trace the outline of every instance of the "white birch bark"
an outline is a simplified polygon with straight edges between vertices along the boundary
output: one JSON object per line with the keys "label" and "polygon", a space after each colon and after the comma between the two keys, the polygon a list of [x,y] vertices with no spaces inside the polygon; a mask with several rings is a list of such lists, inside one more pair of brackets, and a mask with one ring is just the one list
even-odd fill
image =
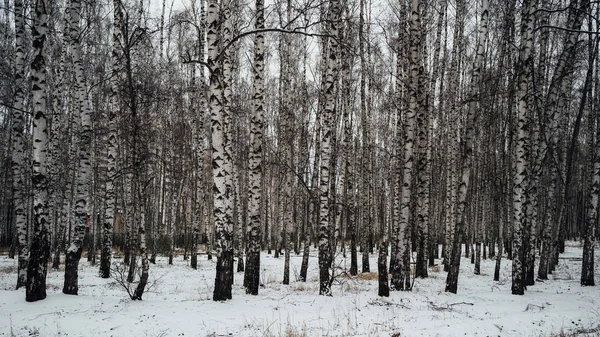
{"label": "white birch bark", "polygon": [[[322,114],[322,132],[320,142],[320,154],[321,158],[320,171],[319,198],[319,279],[320,286],[318,294],[327,296],[331,295],[331,281],[330,268],[332,264],[329,215],[330,183],[329,179],[330,175],[330,163],[332,147],[332,136],[335,113],[336,105],[335,88],[338,75],[338,41],[335,39],[329,39],[328,46],[328,53],[322,57],[327,57],[327,62],[324,86],[324,98],[325,104]],[[339,0],[331,0],[329,6],[329,13],[328,18],[329,24],[327,33],[333,36],[338,36],[338,26],[341,16],[341,8]]]}
{"label": "white birch bark", "polygon": [[[446,281],[446,292],[457,293],[457,287],[461,253],[460,242],[464,232],[466,219],[465,211],[466,207],[466,202],[472,168],[473,154],[474,123],[476,103],[479,99],[479,79],[483,65],[489,15],[488,8],[489,5],[487,0],[482,0],[481,15],[478,32],[477,40],[476,55],[473,67],[473,71],[469,90],[472,97],[468,108],[465,134],[460,155],[461,175],[457,193],[455,236],[453,241],[451,266]],[[461,7],[466,5],[461,1]],[[463,7],[457,10],[464,11]]]}
{"label": "white birch bark", "polygon": [[[425,278],[428,277],[427,268],[428,226],[429,228],[429,195],[430,177],[429,164],[431,155],[429,143],[430,111],[427,100],[428,96],[428,89],[430,84],[427,79],[428,75],[423,64],[423,60],[427,60],[426,47],[427,43],[425,27],[419,21],[418,25],[411,34],[417,34],[419,41],[417,46],[419,50],[416,61],[419,67],[419,72],[417,92],[417,114],[416,118],[417,124],[416,192],[417,200],[417,210],[416,214],[417,232],[416,245],[417,255],[415,269],[415,277]],[[424,3],[421,2],[419,10],[424,10]]]}
{"label": "white birch bark", "polygon": [[106,207],[103,215],[102,236],[102,245],[100,269],[100,277],[105,278],[110,277],[110,270],[112,254],[112,244],[116,205],[114,181],[117,172],[116,168],[117,160],[117,138],[116,121],[119,110],[119,103],[118,96],[120,81],[120,65],[121,46],[123,39],[122,29],[123,21],[123,10],[121,0],[114,0],[113,5],[114,9],[112,42],[111,65],[111,85],[110,100],[107,117],[108,118],[107,155],[106,164],[107,168],[106,179]]}
{"label": "white birch bark", "polygon": [[[586,105],[590,108],[589,119],[589,133],[590,147],[588,151],[591,167],[591,178],[589,195],[587,199],[585,226],[583,232],[584,244],[582,256],[582,269],[580,283],[583,286],[595,286],[594,273],[594,269],[595,263],[594,258],[596,227],[598,214],[600,187],[600,149],[598,142],[600,139],[600,112],[598,108],[600,88],[600,76],[597,72],[600,67],[595,66],[598,48],[600,44],[600,40],[596,38],[592,44],[591,33],[588,45],[588,68],[580,108],[582,112],[588,100],[591,103]],[[596,87],[594,93],[592,86],[594,70],[596,70],[595,77]],[[600,13],[600,8],[596,8],[596,13]],[[591,22],[587,28],[591,31]]]}
{"label": "white birch bark", "polygon": [[78,267],[82,252],[87,216],[87,206],[89,202],[89,188],[91,184],[91,166],[90,162],[92,129],[90,104],[88,98],[81,51],[81,44],[79,38],[81,31],[79,24],[80,18],[81,4],[80,0],[71,0],[67,9],[69,19],[69,37],[73,60],[73,69],[75,74],[76,90],[78,112],[80,121],[78,158],[79,157],[74,214],[74,225],[69,246],[66,251],[65,274],[63,293],[78,295]]}
{"label": "white birch bark", "polygon": [[[283,34],[281,37],[281,84],[281,101],[280,114],[281,126],[280,130],[281,134],[282,159],[283,189],[282,204],[283,212],[281,221],[283,226],[283,246],[285,252],[284,263],[284,267],[283,284],[289,284],[290,280],[290,259],[293,212],[294,166],[294,127],[293,129],[294,117],[292,103],[293,94],[291,80],[294,64],[292,63],[291,48],[292,39],[290,34]],[[294,28],[289,24],[292,17],[292,2],[288,0],[286,4],[286,25],[289,30]]]}
{"label": "white birch bark", "polygon": [[[246,231],[247,239],[246,267],[244,277],[244,284],[247,293],[254,295],[258,294],[260,270],[261,215],[262,177],[262,152],[265,96],[264,95],[265,88],[264,49],[265,39],[263,33],[256,33],[254,40],[253,94],[252,98],[253,106],[250,129],[250,145],[248,177],[248,223]],[[256,0],[256,15],[255,28],[259,30],[264,28],[264,0]]]}
{"label": "white birch bark", "polygon": [[33,202],[33,216],[32,239],[27,270],[26,293],[26,301],[31,302],[44,299],[46,295],[47,262],[50,254],[49,232],[47,220],[48,206],[48,192],[46,163],[48,139],[47,129],[46,88],[46,72],[44,50],[44,45],[48,28],[48,17],[44,0],[36,0],[32,28],[33,50],[33,60],[31,64],[33,115],[33,168],[32,172]]}
{"label": "white birch bark", "polygon": [[525,212],[527,207],[526,192],[527,187],[526,172],[527,159],[526,152],[526,146],[528,142],[529,136],[527,125],[527,120],[531,110],[528,97],[531,78],[530,67],[532,59],[533,37],[533,28],[534,24],[533,11],[535,8],[535,1],[526,1],[523,6],[521,30],[521,38],[519,59],[520,67],[519,81],[517,93],[518,107],[517,116],[517,134],[515,147],[516,159],[516,167],[513,185],[513,249],[512,284],[511,288],[512,294],[519,295],[524,295],[524,254],[522,240],[524,227],[526,224],[526,216]]}
{"label": "white birch bark", "polygon": [[219,33],[222,29],[221,25],[219,5],[216,0],[208,0],[207,26],[208,28],[207,35],[208,57],[207,61],[210,71],[209,102],[209,108],[211,119],[212,157],[214,220],[215,244],[217,263],[213,300],[220,301],[231,299],[231,290],[233,275],[233,261],[231,219],[229,212],[231,208],[228,192],[230,177],[231,159],[226,152],[227,138],[227,124],[224,108],[224,88],[223,84],[224,78],[223,69],[217,57],[220,50],[220,44]]}
{"label": "white birch bark", "polygon": [[404,136],[402,178],[399,206],[399,246],[397,259],[401,261],[401,270],[398,276],[401,278],[395,282],[400,288],[399,290],[410,291],[410,268],[406,256],[411,252],[410,241],[410,208],[412,193],[412,185],[414,166],[414,151],[415,133],[417,130],[416,118],[417,114],[418,94],[419,64],[420,17],[418,0],[412,0],[411,4],[409,57],[408,108],[405,117],[405,122],[406,128]]}
{"label": "white birch bark", "polygon": [[563,94],[567,93],[571,85],[566,79],[568,74],[573,71],[574,64],[573,59],[575,57],[582,23],[589,4],[588,0],[579,1],[571,0],[569,6],[569,13],[566,26],[569,31],[565,35],[562,50],[558,56],[558,60],[554,69],[542,110],[546,113],[546,117],[549,122],[546,126],[545,138],[543,144],[544,148],[539,151],[547,151],[547,156],[551,161],[548,166],[549,178],[548,189],[546,193],[548,200],[557,203],[553,211],[546,212],[545,226],[554,226],[551,230],[554,234],[547,236],[555,242],[544,242],[541,255],[545,255],[544,259],[549,262],[548,270],[552,270],[557,260],[558,236],[561,231],[562,221],[561,215],[564,210],[565,202],[558,191],[561,167],[563,163],[559,149],[561,137],[560,133],[561,115],[565,101]]}
{"label": "white birch bark", "polygon": [[142,296],[146,287],[149,275],[149,262],[146,242],[145,221],[145,210],[146,204],[145,199],[138,203],[140,204],[140,223],[138,231],[139,239],[139,253],[141,257],[141,272],[139,281],[132,297],[133,300],[142,300]]}
{"label": "white birch bark", "polygon": [[15,37],[15,79],[14,106],[11,110],[12,128],[12,150],[11,167],[13,178],[13,205],[15,220],[15,227],[17,232],[18,254],[18,268],[16,289],[26,285],[27,273],[27,265],[29,250],[27,237],[28,233],[28,226],[26,210],[26,189],[25,177],[26,171],[24,158],[25,156],[24,121],[25,105],[24,106],[26,84],[25,73],[26,52],[25,41],[25,20],[24,15],[25,7],[22,0],[14,0],[14,7]]}

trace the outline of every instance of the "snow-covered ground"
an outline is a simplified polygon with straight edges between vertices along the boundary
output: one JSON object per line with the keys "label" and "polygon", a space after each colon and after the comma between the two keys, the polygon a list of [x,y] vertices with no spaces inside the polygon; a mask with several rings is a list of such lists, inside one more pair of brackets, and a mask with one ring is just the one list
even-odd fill
{"label": "snow-covered ground", "polygon": [[[150,270],[150,281],[153,285],[142,301],[132,301],[113,279],[99,279],[97,268],[82,260],[80,267],[79,296],[62,295],[63,271],[48,271],[48,296],[45,300],[32,303],[25,302],[24,290],[13,290],[16,278],[16,261],[0,255],[0,336],[304,336],[548,336],[596,331],[594,335],[600,334],[600,287],[583,287],[579,285],[580,261],[568,259],[582,257],[579,243],[571,242],[551,280],[531,286],[523,297],[510,294],[511,272],[510,261],[502,260],[501,282],[493,282],[494,260],[482,260],[481,275],[473,275],[471,261],[462,258],[458,295],[444,293],[445,272],[429,269],[429,279],[417,279],[412,292],[392,292],[389,298],[377,297],[377,282],[375,274],[338,278],[333,289],[333,297],[318,296],[317,259],[311,255],[308,283],[293,282],[287,286],[282,285],[283,258],[276,259],[262,252],[261,280],[264,285],[257,296],[246,295],[242,286],[243,273],[236,273],[232,300],[221,303],[211,301],[215,271],[215,260],[209,261],[202,254],[199,270],[192,270],[180,255],[171,267],[163,257]],[[300,272],[301,256],[291,256],[291,280]],[[374,255],[370,262],[372,271],[376,271],[376,260]],[[339,265],[350,264],[338,257]],[[600,275],[600,267],[596,263],[596,275]]]}

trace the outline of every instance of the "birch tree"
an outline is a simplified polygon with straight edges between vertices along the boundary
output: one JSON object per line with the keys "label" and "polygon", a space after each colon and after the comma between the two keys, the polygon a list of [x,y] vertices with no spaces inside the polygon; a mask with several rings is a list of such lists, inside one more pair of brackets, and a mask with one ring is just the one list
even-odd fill
{"label": "birch tree", "polygon": [[208,57],[207,61],[210,72],[209,99],[209,109],[211,117],[211,122],[213,182],[214,187],[213,191],[215,240],[215,245],[217,256],[217,265],[213,300],[220,301],[231,299],[231,289],[233,281],[233,256],[231,219],[229,213],[232,207],[227,184],[230,180],[231,157],[226,154],[227,133],[228,129],[224,109],[223,99],[224,89],[223,84],[224,78],[223,67],[218,58],[221,50],[219,36],[221,25],[229,19],[225,15],[220,19],[219,3],[215,0],[208,0],[207,35]]}
{"label": "birch tree", "polygon": [[32,173],[33,195],[33,215],[32,238],[30,253],[27,269],[26,296],[26,301],[31,302],[44,299],[46,295],[46,286],[47,264],[50,253],[49,230],[47,221],[48,211],[48,189],[46,171],[46,163],[48,139],[47,131],[46,88],[45,45],[48,26],[48,18],[45,0],[36,0],[32,28],[33,52],[33,60],[31,64],[33,115],[33,168]]}
{"label": "birch tree", "polygon": [[25,75],[26,71],[25,66],[26,58],[25,33],[25,16],[24,18],[25,7],[22,0],[14,0],[14,7],[15,39],[15,87],[13,107],[11,110],[12,128],[12,134],[11,165],[13,184],[13,194],[12,198],[19,251],[18,252],[18,274],[16,289],[26,285],[27,276],[28,244],[27,236],[28,232],[28,226],[26,208],[27,203],[25,177],[26,172],[25,163],[25,145],[24,124],[26,81]]}
{"label": "birch tree", "polygon": [[[254,295],[258,294],[260,271],[261,225],[261,216],[260,211],[262,191],[261,187],[263,179],[262,173],[263,169],[262,165],[263,147],[262,149],[265,98],[264,97],[265,86],[264,53],[264,34],[259,32],[254,36],[253,85],[253,109],[251,117],[248,189],[248,225],[246,230],[247,240],[246,265],[244,276],[244,284],[247,293]],[[255,5],[256,16],[255,27],[258,30],[264,29],[264,0],[256,0]]]}
{"label": "birch tree", "polygon": [[[585,106],[589,106],[589,112],[590,146],[589,153],[591,168],[591,177],[590,190],[587,202],[586,216],[583,231],[584,244],[583,249],[581,278],[580,282],[582,286],[595,286],[594,273],[594,238],[596,234],[596,230],[595,226],[597,222],[600,190],[600,147],[598,141],[600,138],[600,113],[598,104],[600,89],[600,76],[596,67],[595,81],[596,87],[596,102],[592,101],[592,87],[594,68],[597,56],[600,40],[598,37],[592,39],[590,31],[588,43],[589,54],[588,59],[588,66],[580,108],[585,110]],[[596,13],[600,13],[600,8],[597,7]],[[591,32],[591,21],[588,28]],[[589,105],[586,104],[586,100],[590,101]]]}
{"label": "birch tree", "polygon": [[77,92],[76,100],[79,112],[80,124],[78,158],[79,156],[74,217],[75,223],[72,234],[71,241],[66,253],[64,286],[63,293],[77,295],[78,291],[78,267],[82,252],[87,216],[87,206],[90,201],[89,197],[91,181],[91,170],[90,159],[92,128],[90,107],[87,95],[87,90],[81,53],[81,43],[79,39],[81,32],[79,24],[80,18],[81,4],[80,0],[71,0],[67,8],[69,20],[69,37],[73,58],[73,62]]}
{"label": "birch tree", "polygon": [[524,292],[524,271],[523,266],[524,260],[524,252],[522,243],[524,226],[526,226],[525,211],[527,206],[526,202],[526,191],[527,183],[525,170],[527,165],[526,147],[529,137],[527,124],[530,112],[528,94],[529,87],[531,80],[531,75],[530,71],[532,59],[533,35],[533,26],[534,22],[533,13],[535,9],[535,1],[526,0],[523,5],[521,23],[521,38],[519,59],[520,67],[519,81],[517,93],[518,99],[517,135],[515,148],[516,158],[516,167],[513,188],[514,227],[513,232],[513,250],[512,285],[511,290],[514,295],[522,295]]}
{"label": "birch tree", "polygon": [[[332,37],[328,43],[328,52],[321,57],[327,57],[326,66],[326,72],[324,81],[324,97],[325,103],[321,118],[322,124],[320,143],[320,155],[321,159],[320,170],[319,197],[319,251],[318,255],[319,263],[319,295],[331,296],[331,285],[332,277],[330,274],[330,269],[333,259],[331,255],[331,238],[329,217],[330,181],[330,163],[332,147],[332,137],[334,120],[336,109],[336,85],[338,74],[338,41]],[[331,36],[338,36],[338,27],[341,17],[341,8],[339,0],[332,0],[329,4],[328,21],[329,23],[327,32]]]}
{"label": "birch tree", "polygon": [[117,138],[116,121],[119,108],[118,93],[119,89],[120,71],[121,67],[120,62],[121,56],[120,47],[123,42],[123,33],[122,29],[123,21],[123,10],[121,0],[113,0],[113,26],[111,58],[111,85],[110,100],[107,118],[108,124],[106,171],[106,206],[103,218],[102,237],[102,244],[100,270],[100,277],[105,278],[110,277],[110,265],[111,267],[113,228],[114,224],[116,203],[115,196],[115,179],[117,159]]}
{"label": "birch tree", "polygon": [[560,197],[559,181],[561,177],[560,173],[562,162],[560,147],[561,112],[565,107],[566,102],[563,96],[570,90],[572,83],[566,79],[568,74],[572,73],[574,65],[574,60],[580,40],[581,26],[589,5],[589,0],[572,0],[569,4],[568,16],[566,24],[566,32],[563,38],[562,49],[559,54],[549,84],[548,90],[543,103],[545,130],[542,151],[547,151],[546,158],[549,161],[546,166],[549,182],[547,186],[546,198],[551,202],[555,202],[557,207],[547,210],[543,226],[553,226],[547,229],[554,235],[543,235],[544,240],[541,254],[548,263],[547,270],[539,271],[537,276],[541,279],[547,278],[547,273],[557,262],[558,247],[563,218],[565,200]]}
{"label": "birch tree", "polygon": [[397,250],[393,252],[397,264],[390,267],[392,274],[391,289],[409,291],[411,287],[409,258],[410,250],[410,210],[412,194],[412,185],[414,165],[414,150],[415,134],[417,130],[416,118],[417,114],[419,67],[420,13],[418,0],[412,0],[411,5],[410,26],[408,92],[408,109],[403,117],[405,126],[402,159],[398,165],[399,181],[396,185],[396,195],[394,209],[394,218],[396,230],[393,234],[396,238]]}
{"label": "birch tree", "polygon": [[[461,253],[461,246],[460,241],[465,230],[466,217],[465,212],[467,200],[467,195],[473,163],[474,133],[475,124],[476,104],[479,98],[479,93],[478,88],[484,60],[485,46],[487,33],[489,13],[487,0],[482,0],[479,26],[476,47],[476,52],[469,91],[471,96],[471,101],[468,108],[466,120],[464,140],[462,140],[462,146],[460,156],[460,166],[461,174],[457,194],[457,204],[455,229],[455,233],[452,246],[452,258],[449,272],[447,276],[445,292],[457,293],[457,287]],[[464,11],[464,3],[460,0],[460,8],[457,4],[457,13]],[[462,25],[458,19],[457,20],[457,25]]]}

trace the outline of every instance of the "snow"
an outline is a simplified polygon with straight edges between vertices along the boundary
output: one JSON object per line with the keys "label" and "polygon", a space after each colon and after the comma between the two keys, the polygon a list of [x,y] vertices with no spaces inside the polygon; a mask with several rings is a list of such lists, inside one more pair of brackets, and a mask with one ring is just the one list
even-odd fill
{"label": "snow", "polygon": [[[548,281],[529,287],[524,296],[515,296],[510,293],[510,261],[502,259],[501,282],[493,282],[494,260],[481,260],[481,275],[475,276],[469,259],[462,258],[458,295],[444,293],[445,272],[429,269],[430,279],[416,279],[413,292],[391,292],[389,299],[377,297],[377,280],[374,274],[355,277],[339,276],[334,284],[332,297],[319,296],[316,255],[311,256],[308,283],[293,282],[288,286],[282,285],[284,257],[277,259],[263,252],[261,258],[261,286],[258,296],[246,295],[242,286],[243,273],[236,273],[232,300],[225,302],[213,302],[212,297],[216,260],[208,261],[204,255],[199,256],[199,270],[192,270],[180,255],[173,266],[167,265],[167,258],[159,258],[157,264],[150,266],[150,283],[155,283],[142,301],[131,301],[124,290],[112,279],[98,278],[98,267],[81,261],[79,275],[79,296],[61,294],[64,272],[50,270],[48,276],[48,298],[32,303],[25,302],[24,289],[14,290],[17,261],[0,255],[0,336],[386,336],[470,336],[548,336],[600,330],[600,289],[596,287],[583,287],[579,285],[581,246],[578,242],[569,242],[557,270]],[[291,280],[299,273],[302,256],[291,255]],[[376,255],[370,259],[371,270],[376,271]],[[338,256],[340,267],[349,266],[349,262]],[[596,275],[600,272],[597,262]]]}

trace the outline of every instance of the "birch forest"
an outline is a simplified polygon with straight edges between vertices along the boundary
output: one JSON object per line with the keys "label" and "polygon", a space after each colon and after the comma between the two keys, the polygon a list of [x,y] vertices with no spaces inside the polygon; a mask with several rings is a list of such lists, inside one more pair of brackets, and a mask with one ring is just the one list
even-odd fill
{"label": "birch forest", "polygon": [[[156,257],[185,260],[194,270],[210,259],[215,265],[213,301],[231,300],[234,278],[242,278],[246,293],[261,296],[261,260],[267,256],[282,259],[283,285],[318,277],[318,294],[336,297],[331,285],[342,276],[376,272],[379,297],[394,291],[410,291],[436,266],[443,270],[446,292],[461,293],[461,280],[476,277],[498,278],[501,265],[512,265],[511,294],[523,295],[553,274],[568,239],[582,243],[580,285],[594,287],[594,247],[597,241],[600,182],[600,3],[588,0],[250,0],[3,0],[0,9],[0,247],[18,262],[13,287],[24,289],[26,302],[42,300],[47,296],[46,279],[50,268],[64,270],[63,294],[78,295],[80,264],[93,264],[99,277],[130,285],[129,298],[142,301]],[[494,259],[495,275],[481,275],[481,260]],[[290,269],[290,256],[303,256],[300,270]],[[318,275],[309,274],[309,259],[318,260]],[[469,257],[472,264],[471,273],[458,272]]]}

